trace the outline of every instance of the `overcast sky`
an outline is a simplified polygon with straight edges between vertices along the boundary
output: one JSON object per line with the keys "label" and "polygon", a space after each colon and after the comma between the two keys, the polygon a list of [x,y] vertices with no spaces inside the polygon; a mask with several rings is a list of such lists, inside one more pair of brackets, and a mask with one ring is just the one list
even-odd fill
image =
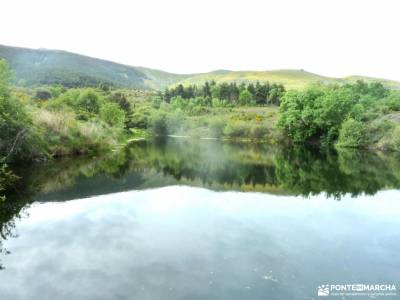
{"label": "overcast sky", "polygon": [[328,76],[342,76],[357,74],[400,80],[400,1],[395,0],[203,0],[26,0],[1,0],[0,44],[36,48],[60,49],[111,60],[125,64],[145,66],[180,73],[203,72],[218,69],[245,70],[302,69]]}

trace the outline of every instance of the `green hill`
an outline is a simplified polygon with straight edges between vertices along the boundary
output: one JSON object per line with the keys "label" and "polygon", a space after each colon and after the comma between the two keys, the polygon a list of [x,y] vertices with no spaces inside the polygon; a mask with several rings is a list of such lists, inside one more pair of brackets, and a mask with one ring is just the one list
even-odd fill
{"label": "green hill", "polygon": [[319,75],[302,70],[243,71],[219,70],[207,73],[195,74],[175,74],[153,69],[125,65],[64,51],[41,49],[33,49],[5,46],[0,45],[0,58],[5,58],[10,64],[15,73],[18,85],[27,85],[60,84],[70,87],[81,86],[97,86],[102,83],[118,87],[161,90],[169,86],[180,84],[186,85],[193,84],[197,85],[212,80],[219,82],[263,82],[267,81],[284,84],[287,89],[300,89],[312,83],[340,83],[353,82],[359,79],[367,81],[379,81],[389,88],[400,89],[400,82],[389,80],[358,76],[351,76],[343,78],[334,78]]}
{"label": "green hill", "polygon": [[201,84],[207,81],[214,80],[218,82],[245,82],[245,83],[258,81],[263,82],[269,81],[270,82],[275,82],[284,84],[288,88],[302,88],[307,85],[318,82],[327,83],[332,83],[336,82],[336,79],[322,76],[301,70],[284,70],[262,71],[235,71],[219,70],[208,73],[199,74],[189,77],[179,82],[184,85],[191,84]]}
{"label": "green hill", "polygon": [[32,49],[4,46],[0,46],[0,58],[5,58],[10,64],[16,75],[17,83],[24,85],[59,84],[71,87],[78,86],[97,86],[102,83],[108,84],[119,87],[124,87],[146,89],[151,88],[160,89],[186,77],[182,75],[171,74],[166,72],[137,67],[129,66],[64,51],[41,49]]}
{"label": "green hill", "polygon": [[389,88],[400,89],[400,82],[390,80],[367,77],[359,76],[351,76],[343,78],[336,78],[323,76],[302,70],[283,70],[261,71],[238,71],[218,70],[213,72],[194,75],[175,83],[184,85],[195,84],[202,84],[207,81],[214,80],[218,82],[244,82],[244,83],[260,81],[261,82],[267,82],[265,81],[280,83],[284,84],[287,89],[301,89],[311,84],[317,83],[330,84],[342,84],[347,82],[351,83],[361,79],[367,82],[375,81],[379,81]]}

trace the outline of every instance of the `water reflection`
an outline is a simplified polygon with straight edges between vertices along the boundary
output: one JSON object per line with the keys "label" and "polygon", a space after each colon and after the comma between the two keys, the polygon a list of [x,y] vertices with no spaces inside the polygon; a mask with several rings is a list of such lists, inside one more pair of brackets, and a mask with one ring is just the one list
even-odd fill
{"label": "water reflection", "polygon": [[396,191],[383,191],[373,197],[363,196],[356,198],[346,196],[343,202],[326,201],[322,195],[303,199],[298,197],[269,195],[258,193],[216,192],[201,188],[181,186],[172,186],[140,191],[132,191],[64,202],[36,203],[29,208],[30,217],[18,221],[19,238],[8,240],[6,245],[13,253],[4,257],[5,270],[0,271],[0,291],[3,299],[109,299],[316,299],[316,287],[322,283],[391,283],[399,277],[400,256],[398,204]]}
{"label": "water reflection", "polygon": [[223,143],[215,141],[196,141],[184,139],[169,139],[134,143],[122,150],[93,158],[66,159],[28,167],[15,168],[15,172],[23,178],[0,204],[0,299],[25,299],[42,294],[44,299],[64,299],[63,295],[79,299],[129,299],[130,294],[139,299],[266,299],[266,294],[275,299],[313,298],[315,287],[322,283],[387,282],[400,275],[395,266],[399,265],[398,203],[400,180],[400,160],[398,155],[368,152],[322,152],[314,149],[296,148],[286,149],[275,146]]}
{"label": "water reflection", "polygon": [[199,141],[184,139],[168,139],[158,141],[133,143],[124,150],[93,158],[83,158],[67,159],[21,169],[16,171],[24,180],[20,181],[17,194],[10,193],[8,197],[33,201],[37,199],[44,201],[60,201],[127,190],[152,188],[178,184],[204,187],[215,190],[255,191],[276,194],[286,194],[307,196],[316,195],[323,192],[339,200],[344,195],[348,193],[354,196],[362,194],[373,194],[380,190],[400,187],[400,156],[396,154],[387,154],[363,151],[334,151],[322,152],[314,149],[298,148],[288,149],[263,145],[236,144],[222,143],[215,141]]}

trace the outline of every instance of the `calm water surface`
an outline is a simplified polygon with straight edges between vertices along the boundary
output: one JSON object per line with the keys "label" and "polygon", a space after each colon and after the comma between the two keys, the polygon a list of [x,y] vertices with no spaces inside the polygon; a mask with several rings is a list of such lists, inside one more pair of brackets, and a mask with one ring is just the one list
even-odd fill
{"label": "calm water surface", "polygon": [[16,170],[25,177],[15,191],[9,193],[7,201],[0,204],[0,266],[0,299],[259,299],[317,299],[317,287],[322,284],[399,284],[400,277],[400,160],[392,155],[360,152],[323,153],[304,149],[285,150],[275,147],[225,144],[213,141],[172,140],[137,143],[121,151],[91,159],[71,159]]}

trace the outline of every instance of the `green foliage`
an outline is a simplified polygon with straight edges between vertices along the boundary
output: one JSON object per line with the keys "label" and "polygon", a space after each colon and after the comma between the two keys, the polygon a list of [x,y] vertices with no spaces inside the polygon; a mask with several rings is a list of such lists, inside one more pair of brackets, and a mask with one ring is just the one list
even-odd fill
{"label": "green foliage", "polygon": [[[343,121],[350,117],[354,121],[360,121],[376,117],[365,107],[373,108],[377,105],[371,103],[379,103],[380,97],[384,97],[388,92],[379,84],[365,84],[359,81],[356,85],[334,86],[315,86],[303,91],[292,91],[286,94],[282,99],[280,110],[280,116],[278,125],[293,141],[302,143],[309,142],[314,140],[323,142],[331,145],[338,137]],[[348,133],[344,133],[348,137]]]}
{"label": "green foliage", "polygon": [[134,128],[145,129],[149,127],[150,120],[152,111],[152,108],[148,106],[141,106],[137,108],[136,108],[132,114],[130,115],[129,122],[129,128]]}
{"label": "green foliage", "polygon": [[77,99],[76,104],[77,108],[83,111],[90,113],[98,114],[99,113],[102,102],[101,95],[94,90],[92,89],[84,89],[79,95]]}
{"label": "green foliage", "polygon": [[[238,86],[235,82],[231,83],[224,83],[218,84],[214,81],[206,82],[201,86],[191,85],[187,86],[179,85],[170,89],[166,89],[163,95],[163,99],[168,103],[172,103],[184,110],[191,103],[198,106],[212,106],[222,107],[221,102],[224,106],[231,105],[246,105],[255,104],[259,105],[272,104],[279,104],[281,98],[285,90],[283,86],[279,84],[261,83],[257,82],[255,86],[252,83],[247,85],[243,83]],[[217,103],[214,99],[218,99]]]}
{"label": "green foliage", "polygon": [[245,89],[241,91],[239,97],[239,103],[242,105],[248,105],[253,104],[253,96],[251,92],[246,89]]}
{"label": "green foliage", "polygon": [[339,137],[336,145],[339,147],[358,148],[365,145],[366,140],[365,136],[366,132],[364,123],[363,123],[352,118],[349,118],[343,122],[340,129],[339,133]]}
{"label": "green foliage", "polygon": [[12,75],[11,69],[10,69],[7,61],[3,59],[0,58],[0,95],[3,95],[8,92],[8,87],[11,81]]}
{"label": "green foliage", "polygon": [[0,157],[0,201],[3,201],[5,198],[6,197],[1,195],[1,193],[17,179],[17,178],[13,173],[13,172],[9,170],[7,164],[5,163],[6,159],[5,157],[1,158]]}
{"label": "green foliage", "polygon": [[280,111],[278,125],[290,139],[296,142],[304,142],[310,140],[318,134],[315,113],[317,100],[323,96],[323,91],[315,88],[311,88],[304,91],[290,91],[283,96],[280,107]]}
{"label": "green foliage", "polygon": [[156,113],[151,116],[149,127],[150,127],[152,133],[158,136],[165,136],[169,133],[168,132],[167,118],[165,113],[159,112],[161,113]]}
{"label": "green foliage", "polygon": [[396,126],[392,125],[390,130],[386,131],[383,135],[382,137],[377,144],[379,149],[380,148],[385,150],[396,151],[400,151],[400,125]]}
{"label": "green foliage", "polygon": [[216,138],[220,138],[223,137],[224,133],[224,129],[226,125],[226,124],[222,118],[218,118],[211,121],[209,125],[211,132],[212,137]]}
{"label": "green foliage", "polygon": [[49,90],[45,88],[37,88],[35,91],[35,99],[40,100],[47,100],[51,98],[52,98],[52,92]]}
{"label": "green foliage", "polygon": [[383,100],[386,106],[387,105],[390,111],[400,111],[400,91],[391,91],[391,93]]}
{"label": "green foliage", "polygon": [[223,134],[229,138],[234,139],[245,137],[249,136],[250,131],[250,127],[245,123],[247,122],[238,121],[237,122],[233,122],[226,125]]}
{"label": "green foliage", "polygon": [[44,147],[43,142],[37,130],[33,125],[31,120],[22,103],[16,98],[11,97],[8,85],[10,81],[11,72],[9,71],[7,63],[3,60],[0,60],[0,155],[6,156],[10,159],[17,157],[21,159],[28,159],[40,156],[44,154]]}
{"label": "green foliage", "polygon": [[125,111],[126,114],[130,114],[131,112],[131,106],[124,93],[120,92],[112,92],[108,98],[109,100],[110,101],[118,104],[121,109]]}
{"label": "green foliage", "polygon": [[119,105],[115,103],[106,103],[101,107],[100,111],[100,115],[101,119],[107,123],[108,125],[118,127],[122,129],[125,123],[125,113],[122,109],[121,110]]}

